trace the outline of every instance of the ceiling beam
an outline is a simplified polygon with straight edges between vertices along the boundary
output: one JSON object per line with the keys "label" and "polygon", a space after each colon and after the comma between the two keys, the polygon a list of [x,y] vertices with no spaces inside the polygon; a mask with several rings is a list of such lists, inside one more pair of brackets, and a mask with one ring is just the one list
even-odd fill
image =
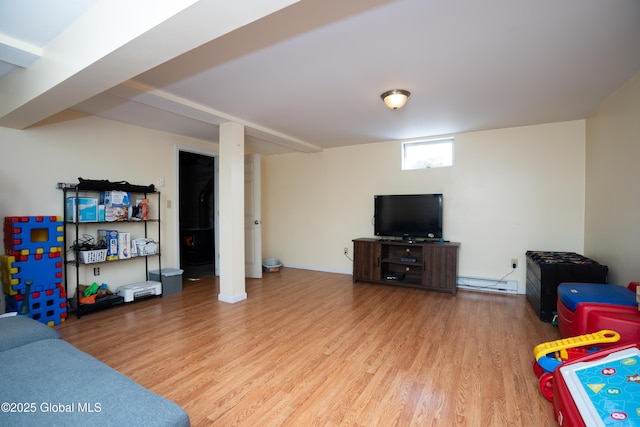
{"label": "ceiling beam", "polygon": [[136,76],[198,46],[299,1],[295,0],[233,0],[138,0],[134,2],[127,0],[101,0],[91,9],[44,49],[42,57],[26,69],[16,70],[0,82],[0,126],[23,129]]}
{"label": "ceiling beam", "polygon": [[18,67],[25,68],[29,66],[42,56],[43,52],[43,49],[13,38],[12,38],[0,33],[0,61],[2,61]]}
{"label": "ceiling beam", "polygon": [[217,126],[226,122],[233,122],[244,126],[247,135],[301,152],[311,153],[321,152],[322,148],[310,143],[268,128],[222,112],[192,101],[132,80],[130,80],[110,90],[110,94],[126,100],[136,102],[141,104]]}

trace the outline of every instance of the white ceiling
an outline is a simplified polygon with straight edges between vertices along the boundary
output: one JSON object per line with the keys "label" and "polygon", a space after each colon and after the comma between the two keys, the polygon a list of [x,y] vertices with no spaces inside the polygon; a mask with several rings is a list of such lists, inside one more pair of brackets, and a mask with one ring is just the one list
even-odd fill
{"label": "white ceiling", "polygon": [[[265,154],[301,151],[311,152],[333,147],[588,118],[604,100],[640,70],[640,2],[636,0],[353,0],[349,1],[303,0],[269,15],[208,41],[194,40],[203,33],[196,17],[143,32],[135,42],[164,33],[164,40],[184,41],[183,53],[144,62],[144,53],[162,49],[158,43],[135,58],[139,63],[112,82],[102,76],[99,60],[82,69],[84,86],[94,80],[95,88],[80,95],[68,88],[81,85],[71,72],[66,84],[52,84],[48,96],[35,96],[0,114],[0,125],[21,128],[32,125],[55,112],[67,109],[213,142],[218,141],[218,124],[231,119],[247,126],[247,149]],[[93,7],[115,7],[116,0],[1,0],[0,5],[0,60],[4,61],[5,77],[0,83],[0,97],[12,95],[5,84],[15,74],[40,66],[58,35]],[[402,110],[392,111],[386,108],[378,95],[392,88],[408,89],[413,95]],[[35,63],[15,68],[3,55],[7,50],[36,56]],[[210,3],[213,11],[221,8],[222,0],[191,0],[191,3]],[[136,18],[134,9],[128,18]]]}
{"label": "white ceiling", "polygon": [[97,0],[71,0],[66,2],[45,0],[0,0],[0,78],[4,78],[8,74],[20,67],[26,67],[42,56],[44,48],[79,17],[85,13],[95,4]]}

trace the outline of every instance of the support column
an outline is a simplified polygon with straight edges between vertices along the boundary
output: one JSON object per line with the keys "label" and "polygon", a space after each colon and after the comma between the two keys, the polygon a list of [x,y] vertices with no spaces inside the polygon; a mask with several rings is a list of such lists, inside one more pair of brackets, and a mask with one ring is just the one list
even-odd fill
{"label": "support column", "polygon": [[246,299],[245,277],[244,198],[244,126],[231,122],[220,124],[219,188],[220,248],[220,292],[218,296],[219,301],[235,303]]}

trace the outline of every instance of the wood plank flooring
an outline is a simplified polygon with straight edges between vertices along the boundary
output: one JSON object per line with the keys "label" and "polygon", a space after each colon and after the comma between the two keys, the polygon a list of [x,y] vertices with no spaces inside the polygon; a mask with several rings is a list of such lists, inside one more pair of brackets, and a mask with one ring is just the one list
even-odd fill
{"label": "wood plank flooring", "polygon": [[552,404],[542,397],[532,367],[532,351],[535,344],[560,338],[556,327],[538,320],[523,295],[506,295],[461,291],[456,296],[387,286],[356,283],[347,275],[284,268],[281,272],[247,280],[248,299],[234,305],[217,301],[218,283],[214,277],[184,284],[184,292],[69,319],[57,327],[63,338],[155,392],[181,405],[189,414],[193,426],[553,426]]}

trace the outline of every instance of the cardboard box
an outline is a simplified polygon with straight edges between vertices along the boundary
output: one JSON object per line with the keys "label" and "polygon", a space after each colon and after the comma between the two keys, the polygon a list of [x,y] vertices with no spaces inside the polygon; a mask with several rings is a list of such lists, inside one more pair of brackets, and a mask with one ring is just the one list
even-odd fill
{"label": "cardboard box", "polygon": [[127,207],[131,206],[130,193],[121,191],[104,191],[100,193],[100,204],[104,204],[105,206],[122,207]]}
{"label": "cardboard box", "polygon": [[130,207],[105,206],[105,212],[104,216],[105,222],[109,222],[126,221],[130,219]]}
{"label": "cardboard box", "polygon": [[118,232],[118,259],[127,259],[132,257],[131,249],[131,237],[130,233]]}
{"label": "cardboard box", "polygon": [[118,230],[110,230],[98,229],[98,242],[104,241],[106,243],[107,253],[107,260],[118,260]]}
{"label": "cardboard box", "polygon": [[[66,199],[66,221],[74,222],[94,222],[98,221],[98,200],[95,198],[80,198],[70,197]],[[76,205],[78,202],[78,212],[79,220],[76,221]]]}

